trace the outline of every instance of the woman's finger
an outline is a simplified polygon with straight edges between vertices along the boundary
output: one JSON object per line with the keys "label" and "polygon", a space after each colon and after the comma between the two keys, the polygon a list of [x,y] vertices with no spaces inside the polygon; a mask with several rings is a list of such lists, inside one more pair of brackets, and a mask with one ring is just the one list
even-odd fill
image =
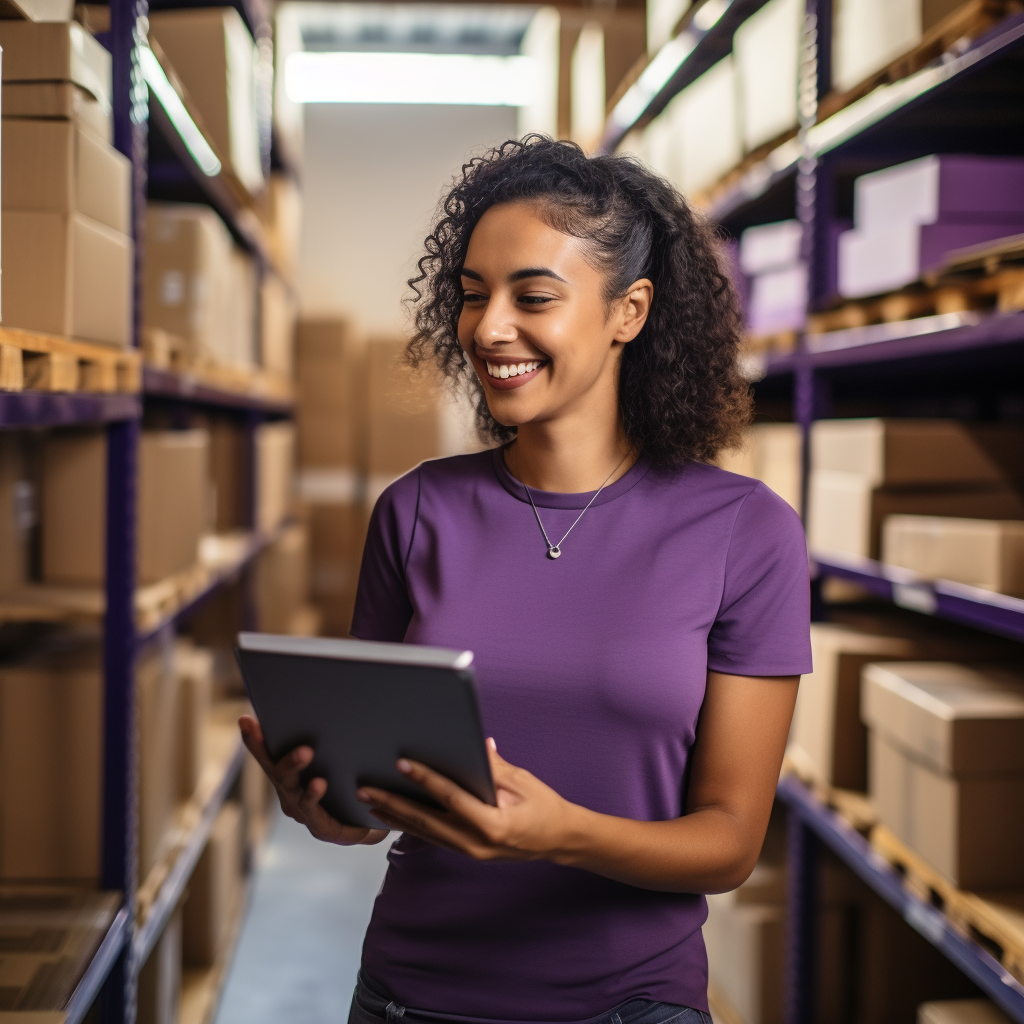
{"label": "woman's finger", "polygon": [[291,751],[279,760],[274,767],[274,777],[280,787],[290,791],[302,790],[301,773],[312,761],[314,757],[314,751],[309,746],[300,746]]}
{"label": "woman's finger", "polygon": [[[357,791],[357,798],[368,804],[372,814],[389,824],[393,821],[399,821],[403,831],[412,831],[430,841],[452,843],[462,848],[468,832],[478,832],[471,822],[467,822],[467,828],[459,829],[460,821],[458,817],[450,821],[437,812],[418,803],[385,791],[365,787]],[[391,820],[386,820],[384,814]]]}
{"label": "woman's finger", "polygon": [[489,806],[448,778],[418,762],[402,758],[398,763],[399,770],[408,778],[422,787],[444,806],[474,824],[481,822],[488,811],[494,810]]}
{"label": "woman's finger", "polygon": [[266,748],[261,730],[256,720],[250,716],[241,716],[238,723],[244,744],[268,776],[273,776],[275,768],[274,764]]}
{"label": "woman's finger", "polygon": [[419,829],[416,824],[379,808],[371,808],[371,813],[393,831],[398,831],[415,837],[423,841],[457,853],[469,853],[468,844],[464,841],[457,843],[432,831],[427,831]]}

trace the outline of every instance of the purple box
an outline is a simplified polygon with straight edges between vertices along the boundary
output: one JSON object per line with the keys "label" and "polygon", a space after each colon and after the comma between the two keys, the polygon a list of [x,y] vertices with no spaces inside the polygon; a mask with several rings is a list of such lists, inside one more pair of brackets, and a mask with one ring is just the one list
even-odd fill
{"label": "purple box", "polygon": [[868,231],[889,227],[898,222],[922,224],[984,221],[1000,223],[1024,219],[1024,158],[963,155],[933,155],[861,176],[856,180],[854,202],[856,227]]}
{"label": "purple box", "polygon": [[805,324],[808,299],[808,274],[806,264],[800,263],[795,266],[758,275],[752,281],[747,313],[747,325],[749,333],[754,336],[764,336],[781,332],[802,330]]}
{"label": "purple box", "polygon": [[858,228],[845,232],[839,237],[838,254],[838,293],[847,298],[859,298],[880,294],[901,288],[920,279],[924,273],[939,268],[947,254],[953,250],[1020,233],[1024,228],[1024,216],[1020,221],[997,223],[937,223],[931,224],[899,223],[867,229]]}

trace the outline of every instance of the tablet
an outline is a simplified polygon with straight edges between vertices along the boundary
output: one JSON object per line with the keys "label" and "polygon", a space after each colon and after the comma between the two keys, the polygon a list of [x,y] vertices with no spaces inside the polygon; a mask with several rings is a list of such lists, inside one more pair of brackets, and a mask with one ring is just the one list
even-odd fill
{"label": "tablet", "polygon": [[342,823],[380,829],[381,824],[354,795],[363,784],[401,794],[435,807],[440,806],[420,787],[406,778],[394,766],[400,757],[412,758],[438,771],[489,804],[496,804],[477,698],[472,652],[412,645],[243,633],[238,636],[236,656],[271,757],[276,761],[299,745],[309,745],[315,752],[314,760],[302,775],[303,784],[322,776],[329,784],[321,806]]}

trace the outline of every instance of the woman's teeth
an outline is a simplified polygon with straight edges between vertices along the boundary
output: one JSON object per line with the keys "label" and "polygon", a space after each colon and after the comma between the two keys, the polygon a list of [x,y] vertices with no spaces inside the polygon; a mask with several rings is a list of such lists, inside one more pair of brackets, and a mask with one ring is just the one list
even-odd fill
{"label": "woman's teeth", "polygon": [[520,375],[531,372],[536,369],[541,365],[541,361],[529,361],[516,364],[497,364],[486,363],[487,372],[489,376],[503,379]]}

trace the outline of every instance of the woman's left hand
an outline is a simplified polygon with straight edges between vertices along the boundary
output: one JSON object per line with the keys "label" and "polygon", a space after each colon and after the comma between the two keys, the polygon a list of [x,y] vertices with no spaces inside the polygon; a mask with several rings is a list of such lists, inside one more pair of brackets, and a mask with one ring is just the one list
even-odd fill
{"label": "woman's left hand", "polygon": [[362,787],[356,796],[368,805],[374,815],[386,825],[440,846],[466,854],[477,860],[527,860],[551,857],[564,847],[573,811],[580,810],[527,771],[509,764],[498,754],[494,741],[488,738],[487,745],[497,801],[496,808],[483,802],[447,778],[419,763],[403,759],[398,762],[399,770],[433,796],[445,810],[441,811],[377,788]]}

